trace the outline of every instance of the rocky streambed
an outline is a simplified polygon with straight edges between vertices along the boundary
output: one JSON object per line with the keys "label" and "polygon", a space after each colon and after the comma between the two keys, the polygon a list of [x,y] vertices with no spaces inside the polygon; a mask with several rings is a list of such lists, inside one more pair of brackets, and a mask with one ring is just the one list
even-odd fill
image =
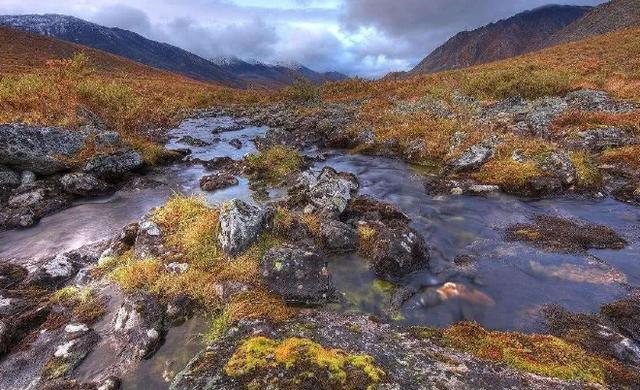
{"label": "rocky streambed", "polygon": [[[310,147],[303,150],[303,169],[277,186],[251,183],[240,160],[270,143],[282,131],[254,126],[215,113],[204,113],[171,130],[168,148],[191,151],[184,161],[147,172],[109,196],[70,200],[70,207],[44,218],[33,228],[0,232],[0,354],[0,388],[125,388],[222,389],[254,387],[297,388],[368,388],[583,388],[585,382],[634,388],[634,375],[640,363],[640,307],[634,292],[640,285],[639,208],[608,197],[595,198],[576,195],[530,200],[480,188],[470,194],[436,194],[419,170],[399,160]],[[139,260],[154,256],[177,257],[169,273],[185,272],[177,254],[169,253],[162,231],[147,215],[177,192],[202,196],[211,207],[221,208],[220,247],[231,255],[241,254],[257,240],[259,231],[275,232],[286,239],[260,257],[260,283],[295,308],[304,307],[286,320],[275,322],[249,316],[235,323],[213,342],[202,338],[212,320],[195,315],[187,299],[162,302],[147,292],[123,291],[99,272],[110,255],[132,251]],[[562,380],[542,369],[521,369],[530,356],[516,356],[506,364],[458,343],[466,337],[460,321],[473,321],[490,330],[553,334],[548,349],[564,351],[566,339],[615,366],[569,367],[571,380]],[[66,286],[91,287],[95,299],[74,301],[68,306],[58,291]],[[247,286],[221,283],[215,294],[228,303]],[[602,367],[614,367],[626,372],[613,382]],[[507,335],[486,333],[487,343],[498,346]],[[518,351],[536,349],[520,339]],[[469,331],[479,337],[486,331],[471,327]],[[295,357],[278,358],[292,349]],[[320,216],[314,223],[307,217]]]}

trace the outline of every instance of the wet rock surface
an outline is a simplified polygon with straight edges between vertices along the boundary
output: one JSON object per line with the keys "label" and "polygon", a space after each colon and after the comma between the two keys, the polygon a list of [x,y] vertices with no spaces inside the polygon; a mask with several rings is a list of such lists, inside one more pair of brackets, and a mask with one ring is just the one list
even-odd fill
{"label": "wet rock surface", "polygon": [[557,251],[577,252],[592,249],[622,249],[627,245],[627,241],[610,228],[605,226],[591,224],[587,222],[568,220],[553,216],[539,215],[534,217],[534,222],[530,224],[516,224],[507,229],[507,239],[517,241],[527,242],[540,247],[546,250]]}
{"label": "wet rock surface", "polygon": [[265,225],[267,217],[267,210],[236,199],[223,204],[220,218],[220,232],[218,237],[221,246],[224,252],[229,255],[235,255],[247,249],[251,244],[257,240]]}
{"label": "wet rock surface", "polygon": [[331,299],[334,292],[334,288],[331,281],[331,276],[327,267],[328,260],[314,248],[292,245],[286,245],[268,251],[262,259],[261,264],[261,276],[264,283],[269,289],[289,302],[305,304],[319,304]]}
{"label": "wet rock surface", "polygon": [[205,176],[200,179],[200,186],[202,190],[211,192],[237,185],[239,182],[237,178],[233,175],[228,173],[215,173],[217,174]]}
{"label": "wet rock surface", "polygon": [[[387,324],[378,323],[366,317],[333,314],[324,312],[308,312],[278,327],[259,322],[243,322],[226,338],[213,344],[201,352],[177,376],[171,385],[171,390],[182,390],[202,388],[217,389],[244,389],[251,380],[259,381],[263,378],[272,378],[272,387],[283,388],[294,379],[295,369],[287,370],[275,366],[265,371],[248,369],[246,377],[233,377],[225,374],[225,367],[239,346],[249,337],[260,336],[275,340],[281,340],[292,337],[309,339],[327,348],[337,348],[350,353],[368,355],[384,373],[377,384],[377,388],[389,388],[417,389],[426,388],[462,389],[528,388],[545,389],[579,389],[580,385],[519,373],[511,369],[474,359],[470,355],[459,353],[438,346],[426,339],[417,338],[409,332]],[[303,388],[329,389],[334,387],[318,378],[311,377],[303,382]],[[346,387],[357,389],[367,387],[351,381]]]}

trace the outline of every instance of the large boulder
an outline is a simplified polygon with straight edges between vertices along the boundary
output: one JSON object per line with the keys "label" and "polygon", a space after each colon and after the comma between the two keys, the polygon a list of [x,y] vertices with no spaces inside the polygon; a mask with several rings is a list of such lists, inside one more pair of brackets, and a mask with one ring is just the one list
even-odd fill
{"label": "large boulder", "polygon": [[480,168],[485,163],[494,157],[496,147],[498,140],[494,137],[493,137],[472,146],[457,157],[448,162],[448,168],[454,172],[462,172],[474,170]]}
{"label": "large boulder", "polygon": [[100,154],[90,159],[86,164],[84,168],[84,172],[96,175],[98,177],[109,180],[115,180],[120,179],[123,175],[141,168],[145,164],[140,154],[133,150],[124,150],[113,154]]}
{"label": "large boulder", "polygon": [[289,302],[308,304],[317,304],[325,302],[332,296],[334,289],[329,271],[327,267],[328,263],[315,249],[290,245],[286,245],[268,251],[262,259],[261,270],[262,281],[270,290]]}
{"label": "large boulder", "polygon": [[29,170],[41,175],[48,175],[67,170],[72,168],[71,161],[82,149],[89,140],[95,142],[97,146],[111,147],[120,144],[120,139],[116,133],[98,131],[90,129],[76,131],[52,127],[36,127],[17,124],[0,125],[0,163],[23,170]]}
{"label": "large boulder", "polygon": [[75,195],[83,196],[96,195],[106,192],[108,188],[107,184],[93,175],[80,172],[70,173],[65,175],[60,178],[60,183],[65,192]]}
{"label": "large boulder", "polygon": [[139,361],[152,355],[161,344],[164,333],[166,333],[165,314],[164,308],[155,297],[146,293],[139,292],[126,297],[120,307],[113,321],[113,339],[120,353],[120,357],[133,362]]}
{"label": "large boulder", "polygon": [[244,251],[257,240],[264,228],[267,220],[267,210],[257,206],[251,205],[241,200],[234,199],[225,203],[222,207],[220,215],[220,225],[218,238],[223,251],[229,256],[234,256]]}

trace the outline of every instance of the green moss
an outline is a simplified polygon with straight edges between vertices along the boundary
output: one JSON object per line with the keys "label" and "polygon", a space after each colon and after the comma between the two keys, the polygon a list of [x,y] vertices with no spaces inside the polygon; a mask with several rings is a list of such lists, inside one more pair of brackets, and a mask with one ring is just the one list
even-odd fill
{"label": "green moss", "polygon": [[[292,338],[281,340],[275,340],[264,337],[253,337],[245,341],[235,352],[224,368],[225,374],[248,382],[255,386],[260,385],[268,386],[278,382],[282,385],[299,385],[303,383],[313,383],[322,388],[338,388],[351,389],[368,388],[380,382],[384,376],[384,372],[376,366],[373,358],[367,355],[352,355],[338,349],[328,349],[308,339]],[[278,376],[278,372],[285,373]]]}
{"label": "green moss", "polygon": [[544,335],[526,335],[518,333],[497,332],[489,331],[474,323],[460,323],[445,329],[442,333],[442,338],[438,340],[445,346],[464,351],[483,359],[501,362],[519,370],[543,376],[575,381],[582,381],[592,383],[606,384],[608,372],[612,369],[613,365],[608,361],[585,352],[582,348],[564,341],[556,337]]}
{"label": "green moss", "polygon": [[43,369],[42,376],[47,380],[52,380],[60,378],[70,371],[72,367],[70,363],[66,359],[56,358],[54,357],[48,361],[45,365]]}
{"label": "green moss", "polygon": [[71,315],[74,321],[82,323],[92,324],[106,313],[102,303],[96,295],[94,290],[90,288],[81,288],[73,286],[69,286],[59,290],[52,294],[49,300],[51,304],[63,306]]}
{"label": "green moss", "polygon": [[248,172],[251,178],[256,181],[263,182],[274,185],[279,185],[291,174],[301,171],[304,165],[303,160],[297,151],[283,146],[275,146],[258,154],[247,156],[245,160]]}

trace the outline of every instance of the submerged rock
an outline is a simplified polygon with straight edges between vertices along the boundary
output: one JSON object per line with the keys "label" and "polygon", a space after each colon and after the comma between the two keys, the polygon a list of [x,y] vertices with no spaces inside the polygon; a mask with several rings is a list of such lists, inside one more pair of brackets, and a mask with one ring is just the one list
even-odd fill
{"label": "submerged rock", "polygon": [[362,222],[358,227],[360,239],[360,253],[368,259],[370,269],[380,278],[391,281],[428,266],[429,256],[427,247],[421,235],[411,228],[403,221],[395,220],[386,222]]}
{"label": "submerged rock", "polygon": [[508,240],[527,242],[546,250],[560,252],[565,251],[569,252],[584,251],[590,249],[622,249],[627,245],[627,241],[607,226],[591,224],[587,222],[577,221],[546,215],[537,215],[532,224],[518,224],[508,227],[506,234]]}
{"label": "submerged rock", "polygon": [[242,200],[234,199],[224,204],[221,209],[220,218],[220,229],[218,237],[221,246],[224,252],[229,256],[234,256],[244,251],[252,244],[256,241],[259,235],[263,230],[267,221],[267,211],[260,207],[248,204]]}
{"label": "submerged rock", "polygon": [[317,304],[325,302],[332,297],[334,289],[328,267],[328,263],[314,248],[310,248],[291,245],[286,245],[269,250],[264,256],[261,263],[261,274],[264,285],[273,292],[280,296],[286,301],[305,304]]}
{"label": "submerged rock", "polygon": [[231,140],[230,139],[229,144],[232,146],[237,149],[241,149],[242,147],[242,141],[239,139],[236,138]]}
{"label": "submerged rock", "polygon": [[212,144],[210,143],[194,137],[190,136],[187,135],[179,139],[177,142],[180,143],[196,147],[204,147],[209,146]]}
{"label": "submerged rock", "polygon": [[200,179],[200,186],[202,190],[211,192],[237,185],[238,185],[239,181],[234,175],[227,173],[221,173],[215,173],[217,174],[205,176]]}

